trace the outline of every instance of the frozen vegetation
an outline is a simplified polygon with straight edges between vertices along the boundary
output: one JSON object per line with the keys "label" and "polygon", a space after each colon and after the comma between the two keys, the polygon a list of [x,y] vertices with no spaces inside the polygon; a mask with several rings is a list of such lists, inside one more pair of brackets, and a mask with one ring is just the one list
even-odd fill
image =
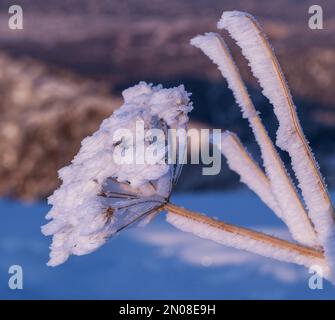
{"label": "frozen vegetation", "polygon": [[[48,200],[52,207],[46,218],[52,220],[41,229],[45,235],[53,235],[49,265],[56,266],[66,261],[70,254],[80,255],[87,254],[95,250],[105,243],[108,238],[129,224],[156,212],[158,207],[163,205],[170,194],[175,173],[174,166],[160,161],[167,155],[163,152],[160,158],[151,164],[147,162],[139,163],[135,162],[125,163],[117,160],[116,155],[124,152],[129,149],[135,151],[141,141],[137,139],[127,139],[122,136],[118,139],[118,130],[128,130],[135,138],[136,122],[142,120],[146,129],[159,128],[166,126],[183,129],[188,121],[187,113],[192,109],[189,99],[189,94],[185,91],[183,86],[171,89],[164,89],[160,86],[155,87],[142,82],[137,85],[128,89],[123,92],[124,104],[107,119],[103,121],[98,131],[82,141],[81,149],[75,157],[70,165],[60,170],[59,175],[63,183]],[[152,142],[149,138],[145,142],[144,147],[148,147]]]}
{"label": "frozen vegetation", "polygon": [[[335,257],[334,246],[335,236],[334,209],[318,165],[303,133],[289,89],[277,59],[263,31],[254,18],[243,12],[224,12],[218,24],[218,29],[226,29],[241,49],[261,87],[274,108],[274,112],[279,122],[276,143],[272,142],[249,95],[235,63],[223,38],[211,32],[195,38],[190,42],[202,50],[218,67],[233,93],[244,117],[249,123],[261,151],[263,167],[256,163],[235,134],[230,132],[222,133],[222,145],[216,145],[227,159],[229,167],[240,175],[241,179],[286,225],[293,239],[289,241],[260,232],[228,224],[171,204],[169,200],[174,184],[179,176],[181,167],[160,161],[166,159],[166,152],[161,153],[161,158],[149,164],[118,164],[113,156],[138,147],[137,140],[125,139],[113,140],[116,130],[128,129],[135,134],[137,120],[144,121],[146,129],[186,129],[188,121],[188,113],[193,107],[183,86],[166,90],[160,86],[154,87],[143,82],[123,92],[124,104],[101,124],[100,129],[91,136],[83,140],[81,149],[69,166],[60,170],[59,175],[63,183],[48,200],[52,208],[46,217],[52,221],[42,228],[45,235],[53,235],[49,265],[53,266],[61,264],[71,255],[83,255],[96,250],[112,236],[134,222],[142,220],[146,222],[163,209],[168,210],[167,221],[180,230],[217,243],[274,259],[306,266],[319,265],[328,279],[335,282]],[[298,183],[297,189],[277,151],[277,147],[289,153]],[[150,138],[145,141],[145,146],[150,146],[154,141]],[[223,214],[228,209],[222,204]],[[254,214],[253,210],[243,214]],[[165,150],[165,143],[159,147]]]}

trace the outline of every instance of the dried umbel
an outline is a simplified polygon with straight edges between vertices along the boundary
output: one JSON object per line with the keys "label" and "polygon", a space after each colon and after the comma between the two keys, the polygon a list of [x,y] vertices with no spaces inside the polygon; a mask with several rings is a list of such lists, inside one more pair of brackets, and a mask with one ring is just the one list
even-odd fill
{"label": "dried umbel", "polygon": [[53,266],[63,263],[71,254],[80,255],[90,253],[105,243],[109,237],[131,224],[156,213],[168,200],[173,187],[180,173],[179,161],[175,164],[170,164],[165,161],[166,151],[153,163],[135,161],[130,163],[117,161],[117,154],[140,148],[142,142],[144,148],[149,147],[153,143],[150,137],[144,141],[125,138],[122,134],[126,129],[134,138],[136,134],[136,123],[141,121],[147,129],[161,129],[165,131],[172,127],[176,129],[185,128],[188,121],[188,113],[192,108],[189,97],[183,86],[170,89],[164,89],[160,86],[154,87],[145,83],[141,83],[123,92],[124,104],[107,119],[103,121],[98,131],[82,141],[81,149],[75,157],[70,165],[59,171],[59,176],[62,180],[62,186],[48,199],[52,207],[46,218],[53,220],[42,228],[44,235],[53,235],[49,265]]}
{"label": "dried umbel", "polygon": [[[49,266],[61,264],[72,254],[80,255],[89,253],[101,246],[109,237],[133,223],[139,221],[149,221],[152,216],[163,210],[168,210],[167,221],[183,231],[235,248],[245,250],[278,260],[306,266],[319,265],[328,279],[334,281],[334,253],[335,235],[334,210],[321,174],[301,128],[289,90],[278,62],[264,33],[254,18],[245,12],[224,12],[217,26],[226,29],[241,48],[262,88],[264,94],[272,103],[279,122],[276,145],[289,153],[304,201],[300,198],[298,190],[291,179],[252,102],[236,65],[225,42],[218,34],[210,33],[192,39],[191,43],[202,50],[218,66],[234,95],[243,115],[249,122],[261,151],[264,170],[255,162],[234,133],[224,132],[219,147],[227,160],[229,167],[240,175],[242,181],[262,199],[287,226],[295,242],[290,242],[262,233],[231,225],[176,206],[169,202],[171,192],[180,174],[181,165],[159,161],[149,164],[117,164],[112,157],[115,152],[124,152],[129,148],[137,147],[136,141],[124,139],[116,140],[112,138],[117,129],[126,128],[135,134],[137,121],[141,119],[146,125],[146,129],[157,128],[165,130],[170,128],[185,129],[188,121],[188,113],[192,108],[189,97],[182,86],[166,90],[160,86],[154,87],[143,82],[123,92],[124,105],[102,124],[99,130],[90,137],[83,140],[81,148],[71,165],[58,171],[63,184],[48,200],[53,207],[46,217],[53,220],[42,229],[44,234],[53,236]],[[186,145],[185,141],[176,156],[183,158]],[[148,139],[145,145],[149,145],[153,142]],[[161,160],[167,156],[163,151]]]}

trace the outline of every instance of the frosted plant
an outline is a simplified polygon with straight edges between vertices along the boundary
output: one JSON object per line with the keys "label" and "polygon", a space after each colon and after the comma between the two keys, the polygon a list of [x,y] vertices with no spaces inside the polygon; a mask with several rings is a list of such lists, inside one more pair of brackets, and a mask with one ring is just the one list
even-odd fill
{"label": "frosted plant", "polygon": [[286,223],[294,238],[304,244],[313,246],[317,244],[316,235],[304,207],[301,202],[294,186],[263,124],[249,96],[246,88],[230,53],[228,48],[220,36],[209,32],[208,34],[192,39],[191,43],[199,48],[210,57],[212,61],[218,65],[222,74],[227,80],[229,88],[233,91],[235,98],[241,109],[244,117],[248,119],[250,126],[253,131],[260,148],[265,169],[270,181],[270,188],[276,196],[278,207],[275,211],[278,216]]}
{"label": "frosted plant", "polygon": [[[124,104],[107,119],[93,135],[83,140],[81,148],[69,166],[60,170],[59,175],[63,182],[61,186],[48,200],[52,207],[47,216],[51,221],[41,229],[45,235],[53,235],[49,265],[53,266],[63,263],[72,254],[77,255],[88,254],[101,246],[113,235],[135,222],[147,222],[160,211],[168,210],[167,221],[181,230],[215,242],[275,259],[308,267],[316,264],[321,266],[326,277],[334,282],[334,245],[335,237],[334,210],[318,167],[302,131],[289,90],[278,62],[263,32],[253,17],[243,12],[224,12],[217,26],[226,29],[241,48],[243,54],[249,61],[252,71],[262,87],[264,95],[270,99],[279,122],[276,145],[290,154],[293,168],[303,195],[303,202],[263,124],[225,42],[218,34],[210,33],[192,39],[191,43],[202,50],[218,67],[232,91],[244,117],[248,120],[261,151],[264,170],[256,163],[235,134],[227,131],[223,133],[220,149],[227,159],[229,167],[240,175],[242,181],[261,198],[287,226],[296,242],[291,242],[262,233],[225,223],[174,205],[169,201],[172,190],[180,174],[181,162],[174,164],[165,161],[157,161],[150,164],[117,164],[112,155],[139,148],[137,140],[112,138],[117,129],[126,128],[135,134],[137,120],[143,121],[147,129],[186,129],[188,121],[188,113],[193,109],[189,97],[183,86],[170,89],[149,85],[143,82],[123,92]],[[184,159],[186,140],[174,143],[177,159]],[[146,139],[145,147],[152,145],[152,140]],[[162,153],[160,160],[166,159],[166,153]]]}
{"label": "frosted plant", "polygon": [[[218,34],[210,33],[193,38],[190,43],[201,49],[218,67],[233,93],[237,103],[240,107],[244,118],[248,120],[261,151],[265,174],[252,159],[241,144],[236,135],[229,133],[223,134],[222,147],[222,152],[226,157],[230,168],[239,174],[242,182],[249,186],[287,225],[294,239],[302,244],[324,251],[329,278],[334,280],[335,248],[335,237],[334,210],[323,179],[307,141],[303,133],[289,89],[279,64],[264,32],[252,16],[242,11],[224,12],[218,24],[218,29],[226,29],[242,50],[243,54],[249,62],[252,71],[263,89],[263,93],[271,102],[279,122],[276,145],[290,154],[293,169],[299,182],[305,204],[301,201],[297,191],[258,114],[250,98],[237,67],[224,40]],[[184,222],[175,217],[174,224],[181,225],[182,230],[199,230],[199,225],[185,226]],[[218,242],[230,242],[221,234],[216,238]],[[202,233],[204,237],[212,239],[208,234]],[[232,238],[231,245],[236,246]]]}
{"label": "frosted plant", "polygon": [[270,181],[260,166],[254,161],[252,157],[245,148],[236,134],[232,132],[226,131],[222,134],[221,142],[221,146],[218,146],[226,158],[229,168],[239,174],[241,182],[245,184],[260,197],[263,202],[281,219],[283,219],[282,211],[272,190]]}
{"label": "frosted plant", "polygon": [[325,252],[326,258],[332,269],[335,273],[335,236],[334,209],[325,184],[313,155],[301,127],[291,95],[282,71],[271,47],[264,33],[254,18],[248,14],[234,11],[232,12],[224,12],[221,19],[218,24],[219,28],[227,29],[231,36],[241,48],[243,54],[248,60],[253,73],[258,80],[263,89],[263,93],[270,101],[274,107],[274,112],[279,121],[279,125],[276,144],[290,155],[293,169],[299,182],[299,186],[306,204],[310,218],[317,234],[318,241],[322,246]]}
{"label": "frosted plant", "polygon": [[[160,86],[154,87],[145,83],[141,83],[123,92],[124,104],[108,118],[104,120],[99,129],[92,136],[85,138],[82,142],[80,150],[70,165],[59,171],[59,176],[62,180],[62,184],[48,200],[52,207],[46,218],[53,220],[43,227],[42,232],[46,235],[53,235],[49,265],[53,266],[63,263],[71,254],[80,255],[90,253],[105,243],[108,238],[132,223],[154,215],[168,200],[174,184],[178,178],[180,171],[180,165],[170,165],[161,159],[166,157],[165,153],[153,163],[135,161],[128,163],[116,161],[114,156],[127,150],[135,150],[140,147],[140,141],[123,138],[118,140],[117,130],[128,129],[135,137],[136,121],[142,121],[147,129],[185,128],[188,121],[187,113],[192,109],[188,94],[182,86],[170,89],[164,89]],[[145,141],[144,147],[150,146],[152,142],[149,136]]]}

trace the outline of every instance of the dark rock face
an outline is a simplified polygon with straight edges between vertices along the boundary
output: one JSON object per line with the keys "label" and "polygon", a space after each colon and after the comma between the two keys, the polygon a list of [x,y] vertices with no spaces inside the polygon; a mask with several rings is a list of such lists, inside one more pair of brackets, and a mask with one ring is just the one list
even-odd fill
{"label": "dark rock face", "polygon": [[[252,141],[249,128],[240,115],[231,95],[217,70],[201,52],[190,45],[189,40],[195,35],[209,31],[217,31],[215,25],[223,10],[243,10],[254,14],[261,22],[275,49],[293,93],[305,131],[318,158],[329,183],[335,183],[335,174],[333,157],[335,145],[335,96],[332,91],[335,84],[335,7],[328,0],[318,1],[324,10],[324,30],[309,30],[308,25],[308,7],[314,2],[282,0],[277,1],[257,0],[244,1],[198,0],[187,1],[140,0],[118,1],[65,0],[59,1],[25,0],[21,4],[24,11],[24,31],[10,31],[7,26],[9,1],[1,1],[0,6],[0,50],[5,53],[0,56],[0,193],[27,198],[45,197],[57,186],[57,169],[67,164],[78,150],[82,138],[96,130],[102,119],[108,116],[121,103],[120,94],[121,90],[141,80],[150,81],[168,86],[184,83],[187,90],[193,92],[194,110],[191,118],[212,127],[226,128],[237,132],[250,149],[257,152],[257,148]],[[228,41],[250,89],[250,93],[270,132],[274,137],[277,124],[271,108],[251,76],[245,61],[234,44]],[[219,177],[201,177],[201,168],[194,166],[186,166],[179,187],[185,189],[196,189],[231,185],[237,182],[236,176],[224,168]]]}

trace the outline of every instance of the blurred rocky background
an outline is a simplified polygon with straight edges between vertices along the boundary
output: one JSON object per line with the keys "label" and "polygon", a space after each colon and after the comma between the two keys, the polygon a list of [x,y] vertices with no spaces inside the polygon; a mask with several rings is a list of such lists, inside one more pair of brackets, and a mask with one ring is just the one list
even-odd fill
{"label": "blurred rocky background", "polygon": [[[259,155],[245,120],[241,119],[239,110],[215,66],[199,50],[189,45],[189,40],[197,34],[216,30],[216,23],[223,10],[246,10],[257,17],[267,33],[281,63],[295,99],[303,126],[330,186],[335,184],[335,7],[332,0],[317,0],[324,10],[324,30],[311,30],[308,26],[308,9],[315,1],[279,0],[275,1],[259,0],[90,0],[21,0],[14,3],[22,6],[24,13],[24,29],[12,31],[8,27],[8,8],[14,2],[1,0],[0,8],[0,194],[29,200],[47,196],[58,185],[57,170],[68,163],[79,148],[81,139],[96,130],[103,119],[111,114],[122,102],[120,94],[123,89],[142,80],[170,86],[182,83],[193,93],[194,108],[191,125],[199,128],[204,127],[226,128],[235,131],[258,159]],[[239,179],[223,165],[223,169],[219,176],[201,176],[201,166],[187,165],[178,186],[180,190],[215,188],[229,188],[237,185]],[[252,78],[245,62],[236,46],[229,41],[255,103],[273,137],[277,126],[271,107]]]}

